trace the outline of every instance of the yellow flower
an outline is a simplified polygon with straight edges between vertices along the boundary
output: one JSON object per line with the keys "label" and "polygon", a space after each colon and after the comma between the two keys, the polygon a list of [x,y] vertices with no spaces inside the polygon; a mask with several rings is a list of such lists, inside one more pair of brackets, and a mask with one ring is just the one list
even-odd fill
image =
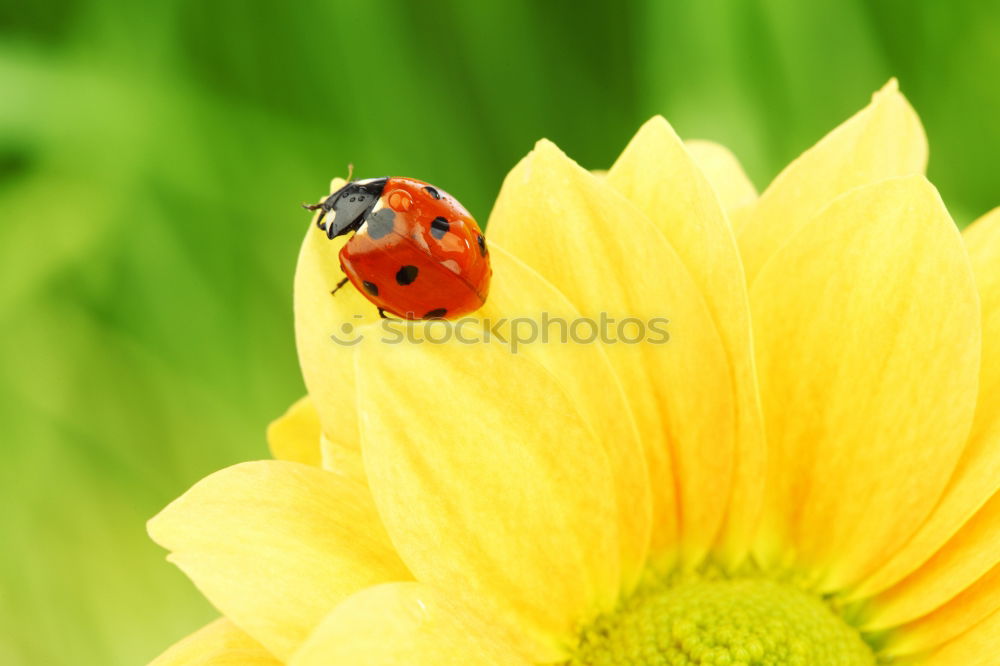
{"label": "yellow flower", "polygon": [[[916,115],[891,81],[870,104],[787,167],[758,199],[732,155],[711,143],[682,143],[662,117],[646,123],[606,175],[583,170],[544,140],[507,177],[488,225],[495,277],[483,319],[545,313],[570,320],[601,315],[669,318],[668,344],[524,344],[515,355],[503,343],[385,345],[372,340],[378,324],[367,301],[348,289],[329,296],[340,276],[335,245],[313,226],[306,235],[295,280],[296,337],[309,397],[298,403],[268,431],[275,460],[239,464],[202,480],[150,522],[150,532],[224,616],[163,654],[155,664],[429,665],[866,664],[994,665],[1000,641],[1000,208],[959,234],[933,186],[923,177],[927,143]],[[365,340],[354,347],[333,344],[329,336],[353,321]]]}

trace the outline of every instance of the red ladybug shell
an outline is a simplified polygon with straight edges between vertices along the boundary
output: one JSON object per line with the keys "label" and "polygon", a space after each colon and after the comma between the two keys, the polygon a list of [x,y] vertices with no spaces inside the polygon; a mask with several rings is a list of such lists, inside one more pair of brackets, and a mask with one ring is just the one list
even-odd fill
{"label": "red ladybug shell", "polygon": [[[340,264],[350,282],[377,307],[404,319],[453,319],[473,312],[482,306],[487,296],[492,271],[485,239],[473,217],[459,202],[445,192],[424,182],[406,177],[358,181],[357,189],[351,190],[353,182],[327,200],[339,195],[339,205],[330,204],[330,210],[341,209],[352,215],[352,205],[364,205],[364,215],[349,226],[356,227],[356,233],[340,250]],[[330,220],[330,237],[347,231],[334,228],[335,220]],[[363,197],[370,194],[370,204]],[[384,183],[379,194],[377,187]]]}

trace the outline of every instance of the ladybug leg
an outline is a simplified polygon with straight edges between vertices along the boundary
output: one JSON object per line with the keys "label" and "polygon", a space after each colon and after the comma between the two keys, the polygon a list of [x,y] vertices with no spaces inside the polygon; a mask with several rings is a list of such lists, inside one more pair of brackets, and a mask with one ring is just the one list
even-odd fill
{"label": "ladybug leg", "polygon": [[404,321],[403,319],[398,317],[398,316],[391,312],[387,314],[385,309],[378,307],[379,316],[383,319],[389,319],[397,321]]}
{"label": "ladybug leg", "polygon": [[[315,204],[310,204],[302,203],[301,206],[305,209],[311,211],[319,210],[324,208],[325,200]],[[317,219],[317,225],[322,231],[327,231],[327,227],[324,221],[324,215],[321,213]]]}
{"label": "ladybug leg", "polygon": [[348,282],[348,279],[349,278],[345,277],[339,281],[335,287],[330,293],[333,295]]}

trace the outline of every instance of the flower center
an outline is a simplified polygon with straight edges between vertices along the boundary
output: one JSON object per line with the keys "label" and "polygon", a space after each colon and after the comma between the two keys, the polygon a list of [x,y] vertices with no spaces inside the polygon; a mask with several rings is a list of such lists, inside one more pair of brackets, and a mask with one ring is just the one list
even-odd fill
{"label": "flower center", "polygon": [[870,666],[876,663],[872,650],[862,639],[858,631],[843,620],[822,600],[790,584],[760,578],[720,579],[700,579],[666,582],[659,580],[645,583],[613,613],[600,617],[582,632],[580,646],[568,666],[674,666],[704,664],[738,666],[766,665],[797,666]]}

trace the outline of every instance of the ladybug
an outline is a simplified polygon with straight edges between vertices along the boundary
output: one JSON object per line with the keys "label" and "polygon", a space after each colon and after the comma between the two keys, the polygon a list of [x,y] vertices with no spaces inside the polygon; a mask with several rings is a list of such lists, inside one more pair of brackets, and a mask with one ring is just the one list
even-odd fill
{"label": "ladybug", "polygon": [[380,316],[385,317],[386,312],[408,320],[457,318],[479,309],[486,300],[492,272],[486,240],[474,218],[457,200],[439,188],[415,179],[394,177],[351,181],[319,203],[305,206],[308,210],[319,210],[315,223],[331,239],[354,232],[339,253],[340,267],[346,275],[331,293],[335,293],[348,281],[378,308]]}

